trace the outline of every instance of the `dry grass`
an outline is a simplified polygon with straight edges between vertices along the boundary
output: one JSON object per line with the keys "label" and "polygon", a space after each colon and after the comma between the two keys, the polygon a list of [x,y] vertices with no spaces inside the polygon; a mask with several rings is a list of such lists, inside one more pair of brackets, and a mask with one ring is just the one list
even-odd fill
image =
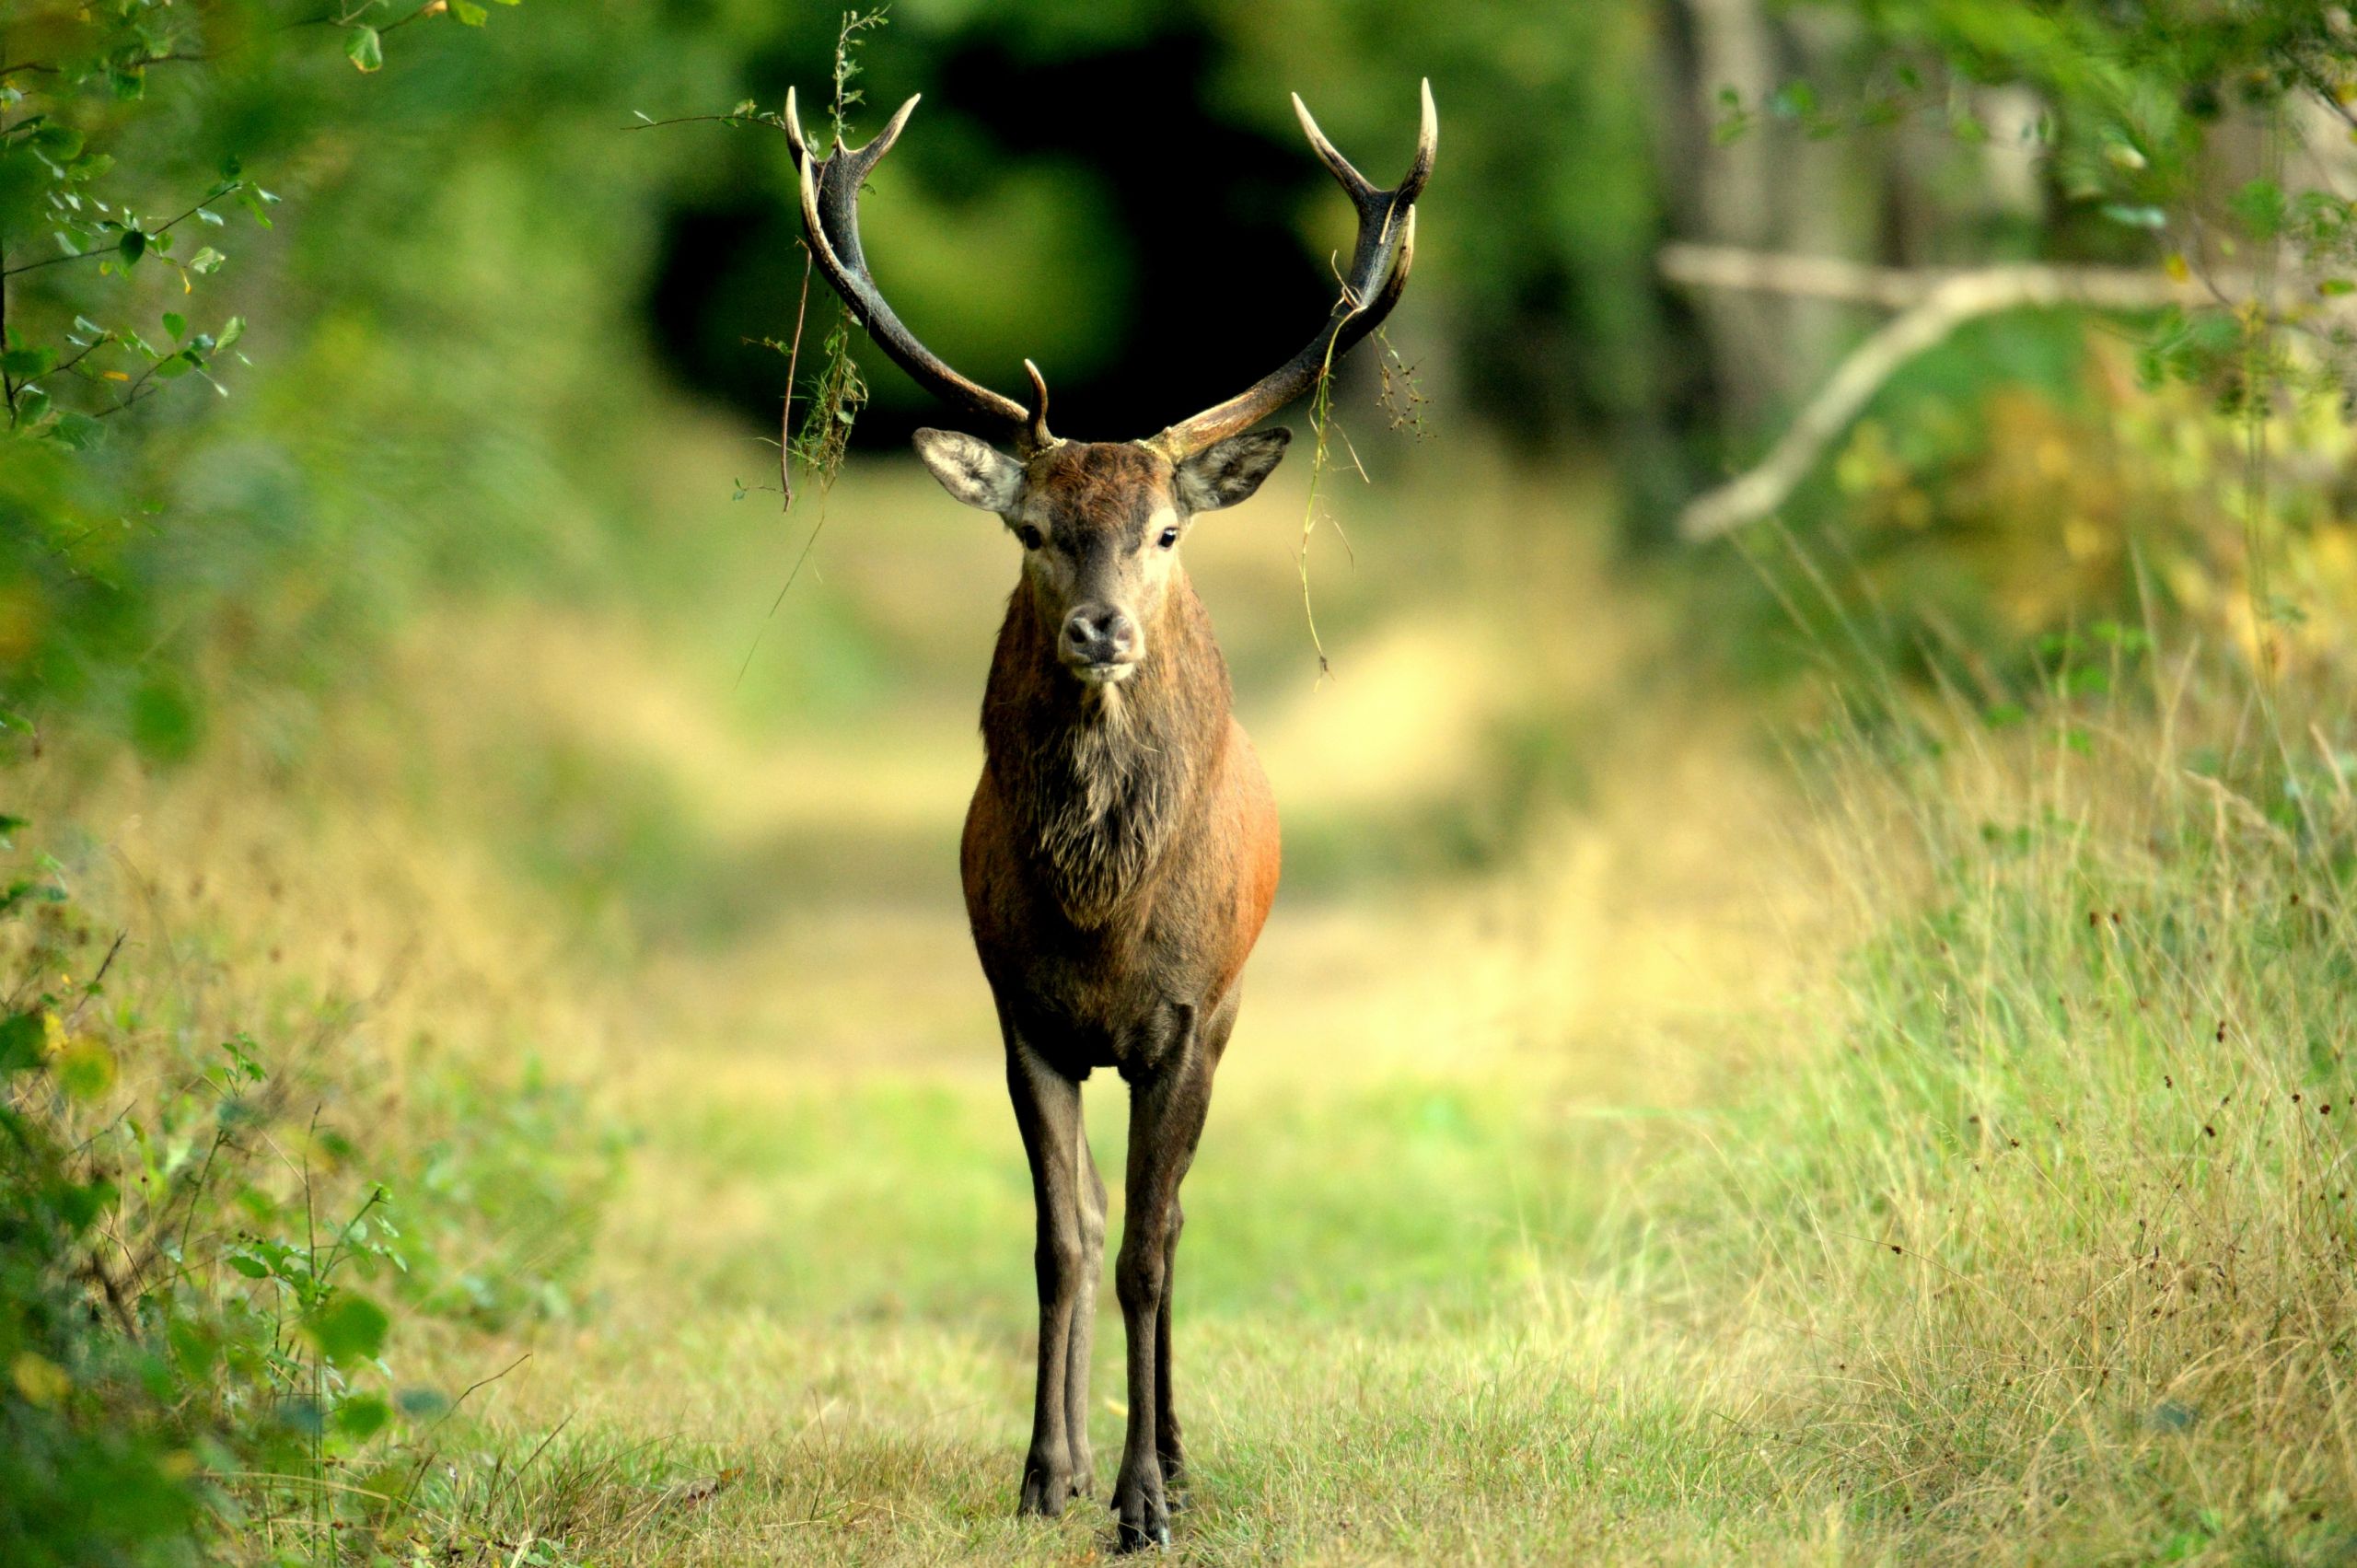
{"label": "dry grass", "polygon": [[[1201,1562],[2339,1560],[2357,1539],[2344,1099],[2356,993],[2342,894],[2353,822],[2341,774],[2301,761],[2305,819],[2281,812],[2282,768],[2223,688],[2121,698],[1998,737],[1939,713],[1937,753],[1853,730],[1793,775],[1765,757],[1754,721],[1666,677],[1667,618],[1584,550],[1577,486],[1413,468],[1396,489],[1347,504],[1360,563],[1319,582],[1320,623],[1339,675],[1321,688],[1300,626],[1285,492],[1201,529],[1190,549],[1285,807],[1292,861],[1194,1177],[1180,1279],[1179,1396],[1200,1467],[1178,1551]],[[970,714],[1007,551],[907,473],[852,470],[818,565],[734,683],[787,541],[687,509],[653,519],[711,573],[682,610],[453,606],[419,623],[381,709],[338,707],[303,778],[232,748],[190,775],[60,779],[55,790],[150,887],[154,925],[207,942],[226,970],[367,998],[388,1074],[428,1051],[488,1061],[535,1049],[640,1131],[593,1261],[594,1311],[505,1345],[450,1336],[434,1353],[451,1386],[533,1353],[477,1399],[426,1499],[483,1561],[621,1563],[1086,1560],[1110,1537],[1094,1509],[1046,1527],[1011,1517],[1028,1396],[1028,1196],[949,868],[976,750]],[[1119,1433],[1119,1322],[1107,1315],[1098,1346],[1100,1487]],[[1118,1167],[1119,1086],[1097,1085],[1092,1135]]]}

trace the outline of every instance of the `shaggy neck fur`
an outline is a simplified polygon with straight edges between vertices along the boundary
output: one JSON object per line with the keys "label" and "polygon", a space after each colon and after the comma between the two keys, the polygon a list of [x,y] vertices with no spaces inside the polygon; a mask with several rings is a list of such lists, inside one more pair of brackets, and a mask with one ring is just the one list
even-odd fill
{"label": "shaggy neck fur", "polygon": [[1013,817],[1017,842],[1075,925],[1104,926],[1150,887],[1177,833],[1204,797],[1207,772],[1221,754],[1231,699],[1228,677],[1202,608],[1182,575],[1168,586],[1157,623],[1147,629],[1147,656],[1126,681],[1101,687],[1085,685],[1061,666],[1028,576],[1016,589],[998,639],[981,714],[987,761]]}

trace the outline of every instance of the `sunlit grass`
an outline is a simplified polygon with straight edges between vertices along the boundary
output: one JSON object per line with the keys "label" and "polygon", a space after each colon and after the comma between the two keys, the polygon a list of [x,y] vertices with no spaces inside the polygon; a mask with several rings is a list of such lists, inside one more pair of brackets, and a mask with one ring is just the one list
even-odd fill
{"label": "sunlit grass", "polygon": [[[1451,476],[1415,470],[1356,516],[1360,564],[1318,589],[1334,679],[1319,686],[1300,630],[1282,495],[1190,544],[1286,810],[1295,873],[1259,954],[1195,1173],[1178,1273],[1178,1400],[1197,1463],[1177,1552],[1197,1561],[2337,1561],[2357,1538],[2347,1121],[2357,997],[2346,897],[2357,832],[2346,707],[2329,676],[2265,710],[2227,664],[2120,650],[2010,727],[1950,703],[1829,725],[1774,763],[1759,716],[1662,669],[1672,618],[1581,550],[1562,487],[1476,470],[1454,532],[1427,523]],[[706,517],[718,586],[635,607],[441,604],[420,614],[382,688],[326,715],[303,771],[235,740],[175,775],[54,771],[31,806],[111,825],[75,865],[113,865],[142,962],[235,976],[289,1028],[326,1003],[355,1007],[351,1060],[393,1126],[410,1074],[511,1083],[528,1055],[633,1131],[573,1305],[493,1336],[422,1329],[402,1371],[475,1391],[449,1423],[399,1438],[418,1492],[388,1541],[503,1564],[1086,1560],[1110,1542],[1099,1507],[1046,1525],[1014,1518],[1032,1334],[1029,1193],[954,880],[954,836],[977,755],[970,711],[1010,556],[1003,540],[895,470],[853,470],[820,559],[737,683],[773,540]],[[1097,1326],[1097,1486],[1109,1484],[1120,1425],[1120,1331],[1109,1295]],[[1087,1088],[1099,1164],[1120,1170],[1123,1086],[1108,1074]]]}

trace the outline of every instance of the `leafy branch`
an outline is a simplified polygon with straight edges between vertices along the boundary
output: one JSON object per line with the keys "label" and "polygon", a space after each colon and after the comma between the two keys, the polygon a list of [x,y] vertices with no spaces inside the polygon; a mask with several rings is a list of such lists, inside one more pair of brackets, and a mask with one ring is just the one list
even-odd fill
{"label": "leafy branch", "polygon": [[[163,64],[199,64],[218,58],[207,31],[221,7],[164,0],[107,0],[106,4],[61,7],[38,17],[51,44],[45,58],[9,61],[0,35],[0,185],[10,196],[0,216],[0,423],[6,434],[79,447],[93,439],[96,421],[134,407],[170,382],[193,374],[226,393],[210,369],[244,330],[234,315],[213,331],[192,331],[180,310],[161,310],[165,340],[123,323],[99,325],[86,286],[64,285],[59,276],[87,261],[99,277],[127,281],[145,261],[160,263],[177,274],[183,296],[226,266],[228,255],[208,243],[182,260],[174,253],[178,233],[192,223],[221,230],[233,203],[266,229],[278,199],[230,160],[198,199],[168,218],[150,217],[137,201],[112,194],[117,160],[91,144],[117,142],[145,103],[147,68]],[[277,32],[319,26],[343,32],[344,56],[365,72],[381,67],[383,38],[432,17],[481,28],[489,13],[473,0],[340,0],[335,10],[284,22]],[[88,387],[92,397],[80,411],[60,407],[55,393],[66,385]],[[112,366],[98,356],[109,350],[126,356]],[[250,33],[231,35],[231,49],[251,41]]]}

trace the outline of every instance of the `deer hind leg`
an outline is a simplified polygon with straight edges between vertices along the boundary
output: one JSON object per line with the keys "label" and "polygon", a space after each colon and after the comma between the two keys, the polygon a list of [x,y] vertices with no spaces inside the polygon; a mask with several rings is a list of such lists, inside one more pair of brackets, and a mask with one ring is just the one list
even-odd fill
{"label": "deer hind leg", "polygon": [[1006,1031],[1009,1091],[1033,1179],[1037,1220],[1035,1260],[1039,1307],[1039,1356],[1033,1434],[1023,1471],[1018,1513],[1051,1516],[1061,1513],[1073,1493],[1073,1453],[1068,1426],[1067,1374],[1074,1314],[1082,1289],[1085,1260],[1077,1159],[1082,1124],[1079,1084],[1052,1069],[1010,1027]]}
{"label": "deer hind leg", "polygon": [[1106,1237],[1107,1191],[1082,1127],[1077,1135],[1077,1206],[1082,1254],[1078,1283],[1069,1332],[1065,1377],[1066,1422],[1073,1496],[1088,1497],[1094,1491],[1094,1464],[1088,1433],[1088,1409],[1093,1333]]}
{"label": "deer hind leg", "polygon": [[1190,1016],[1178,1046],[1151,1072],[1134,1081],[1127,1177],[1127,1214],[1114,1275],[1126,1329],[1129,1410],[1122,1460],[1112,1503],[1119,1516],[1118,1546],[1125,1551],[1169,1544],[1168,1509],[1159,1443],[1160,1409],[1168,1383],[1157,1367],[1168,1332],[1164,1321],[1173,1217],[1178,1186],[1192,1158],[1211,1098],[1211,1062],[1199,1049]]}

